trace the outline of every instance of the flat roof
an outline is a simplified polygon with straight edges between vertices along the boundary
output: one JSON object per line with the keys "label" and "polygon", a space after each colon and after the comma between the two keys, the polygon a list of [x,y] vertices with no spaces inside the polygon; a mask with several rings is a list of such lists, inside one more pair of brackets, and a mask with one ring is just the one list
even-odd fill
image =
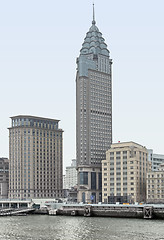
{"label": "flat roof", "polygon": [[111,145],[111,149],[113,145],[114,148],[114,146],[118,146],[119,148],[119,144],[121,148],[121,145],[125,145],[123,146],[127,147],[131,145],[136,145],[141,147],[146,148],[146,147],[133,141],[127,141],[125,142],[120,142],[112,143]]}
{"label": "flat roof", "polygon": [[12,119],[21,118],[29,118],[33,119],[33,118],[38,120],[42,120],[55,121],[59,122],[61,120],[48,118],[35,116],[29,115],[18,115],[16,116],[9,117]]}

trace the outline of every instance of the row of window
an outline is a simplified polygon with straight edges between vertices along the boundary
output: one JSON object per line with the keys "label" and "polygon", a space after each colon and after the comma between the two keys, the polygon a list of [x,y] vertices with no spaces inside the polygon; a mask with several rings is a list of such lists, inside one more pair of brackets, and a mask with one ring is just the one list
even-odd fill
{"label": "row of window", "polygon": [[13,119],[12,122],[12,127],[23,126],[39,127],[51,129],[58,129],[58,122],[56,121],[51,122],[53,121],[44,120],[28,119],[29,118],[20,118],[16,119]]}

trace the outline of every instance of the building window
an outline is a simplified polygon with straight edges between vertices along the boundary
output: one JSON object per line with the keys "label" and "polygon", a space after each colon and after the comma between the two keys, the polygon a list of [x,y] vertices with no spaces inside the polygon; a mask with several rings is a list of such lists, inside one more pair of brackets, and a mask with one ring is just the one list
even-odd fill
{"label": "building window", "polygon": [[82,195],[82,202],[85,203],[85,192],[83,192]]}
{"label": "building window", "polygon": [[87,185],[88,185],[88,172],[80,172],[80,184],[84,185],[82,184]]}
{"label": "building window", "polygon": [[94,189],[95,191],[96,187],[96,172],[91,172],[91,189]]}
{"label": "building window", "polygon": [[102,187],[102,173],[99,173],[98,176],[98,185],[100,191]]}

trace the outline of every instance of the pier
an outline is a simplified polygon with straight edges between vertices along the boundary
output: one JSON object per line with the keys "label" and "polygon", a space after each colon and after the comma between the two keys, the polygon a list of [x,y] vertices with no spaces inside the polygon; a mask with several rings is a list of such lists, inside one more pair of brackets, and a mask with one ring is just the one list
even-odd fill
{"label": "pier", "polygon": [[136,205],[121,204],[81,204],[53,203],[48,203],[48,205],[43,207],[37,208],[32,200],[13,200],[7,199],[9,200],[0,200],[0,216],[22,215],[33,214],[42,214],[70,216],[75,217],[73,216],[96,217],[106,217],[125,218],[129,218],[152,219],[164,219],[164,204],[141,204],[143,205],[135,204]]}
{"label": "pier", "polygon": [[71,205],[73,204],[65,204],[61,208],[57,210],[57,215],[73,216],[96,217],[107,217],[128,218],[133,218],[154,219],[164,219],[164,206],[163,204],[159,205],[126,205],[118,204],[120,205],[112,204],[86,204],[88,205],[82,204],[84,205],[77,204]]}

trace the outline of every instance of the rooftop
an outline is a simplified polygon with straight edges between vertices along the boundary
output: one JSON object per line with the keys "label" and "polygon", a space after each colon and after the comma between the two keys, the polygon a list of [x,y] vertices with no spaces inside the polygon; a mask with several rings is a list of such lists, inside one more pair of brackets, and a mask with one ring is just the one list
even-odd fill
{"label": "rooftop", "polygon": [[102,36],[102,33],[101,33],[96,25],[94,9],[94,3],[93,6],[93,18],[92,25],[86,35],[85,40],[84,38],[84,43],[82,45],[82,49],[80,51],[80,55],[86,55],[91,53],[96,55],[97,54],[101,54],[106,56],[109,57],[109,50],[107,48],[107,43],[106,45],[105,40]]}
{"label": "rooftop", "polygon": [[19,115],[10,117],[11,119],[24,118],[32,119],[41,120],[45,120],[48,121],[46,120],[51,121],[55,121],[59,122],[60,120],[48,118],[35,116],[27,115]]}

